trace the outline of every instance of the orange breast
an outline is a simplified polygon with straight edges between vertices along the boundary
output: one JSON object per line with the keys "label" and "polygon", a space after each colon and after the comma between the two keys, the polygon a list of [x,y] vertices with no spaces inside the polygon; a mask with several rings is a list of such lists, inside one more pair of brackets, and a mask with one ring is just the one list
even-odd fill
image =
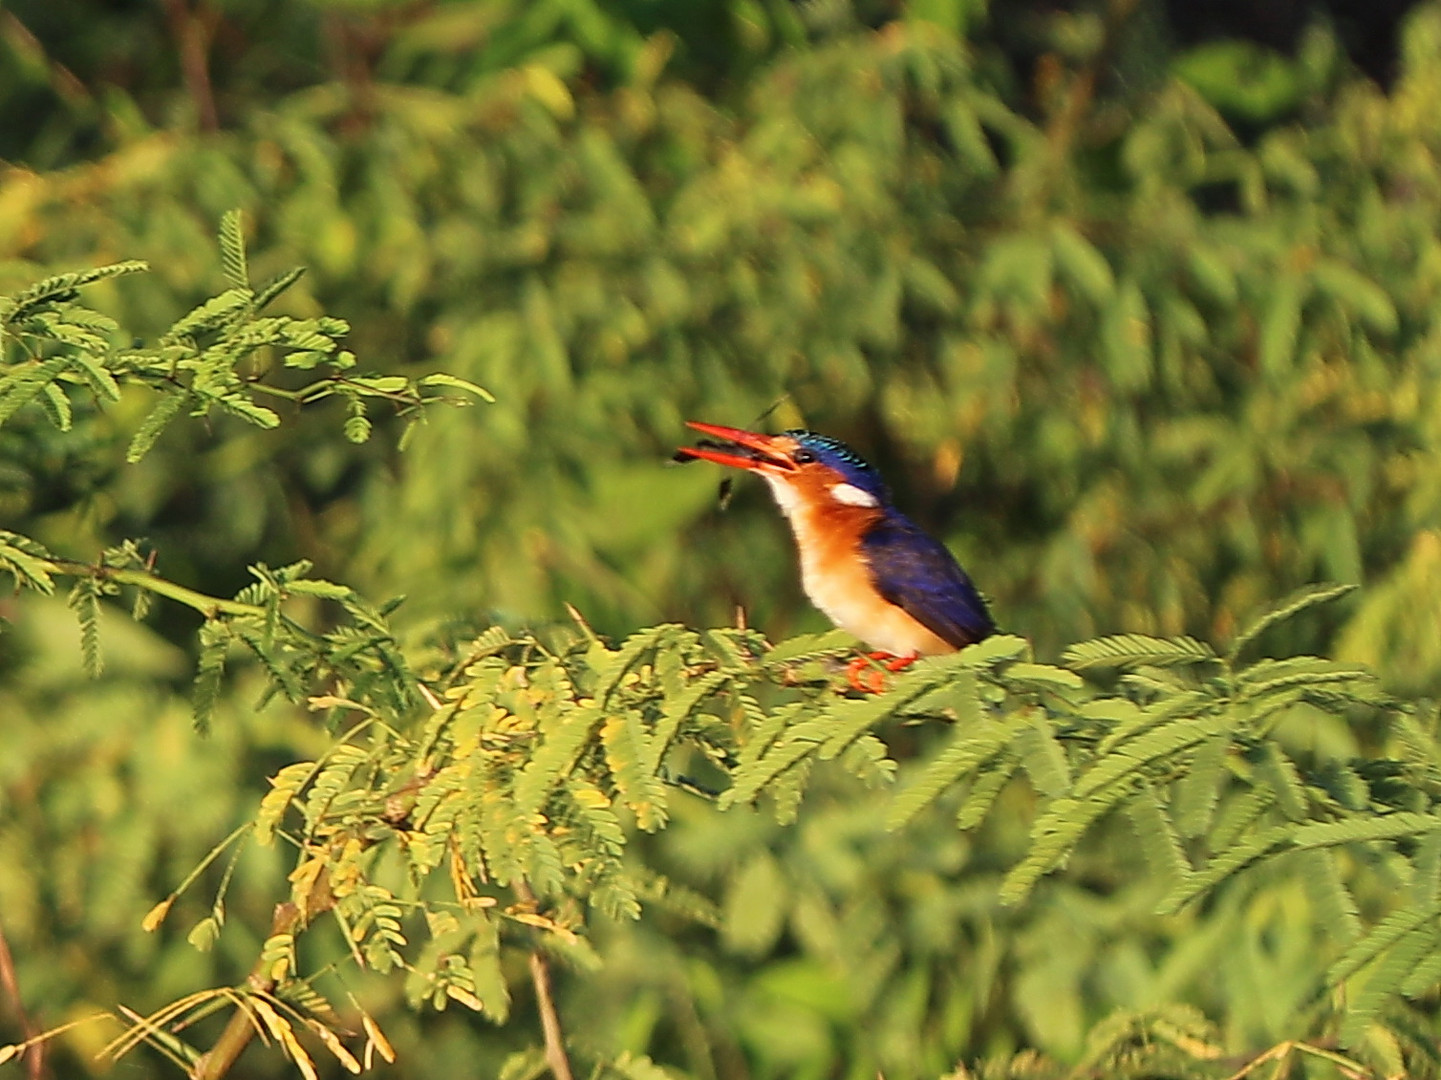
{"label": "orange breast", "polygon": [[791,524],[799,550],[803,587],[808,597],[832,622],[874,648],[899,656],[946,654],[956,650],[894,603],[890,603],[877,592],[869,570],[860,554],[860,537],[875,519],[877,511],[802,499],[793,500],[790,505],[778,498]]}

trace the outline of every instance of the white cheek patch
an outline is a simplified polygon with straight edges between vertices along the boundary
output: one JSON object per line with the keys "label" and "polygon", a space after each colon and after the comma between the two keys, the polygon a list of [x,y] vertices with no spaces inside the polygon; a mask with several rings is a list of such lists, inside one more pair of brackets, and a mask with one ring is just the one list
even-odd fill
{"label": "white cheek patch", "polygon": [[853,484],[842,482],[830,486],[829,491],[835,501],[847,505],[860,507],[873,508],[879,505],[878,499],[872,494]]}

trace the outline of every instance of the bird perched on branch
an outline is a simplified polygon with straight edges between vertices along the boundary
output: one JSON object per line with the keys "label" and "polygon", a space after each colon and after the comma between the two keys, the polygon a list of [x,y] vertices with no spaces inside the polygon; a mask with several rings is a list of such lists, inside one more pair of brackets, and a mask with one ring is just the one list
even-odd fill
{"label": "bird perched on branch", "polygon": [[[878,651],[869,656],[896,672],[920,656],[952,652],[986,637],[996,629],[982,598],[949,551],[896,509],[880,474],[840,440],[800,429],[769,435],[699,422],[686,422],[689,427],[711,437],[676,452],[679,461],[700,459],[757,473],[765,480],[792,529],[799,552],[803,587],[808,597],[831,621]],[[864,683],[859,676],[867,658],[861,656],[851,665],[850,680],[857,689],[879,690],[880,672],[872,669]]]}

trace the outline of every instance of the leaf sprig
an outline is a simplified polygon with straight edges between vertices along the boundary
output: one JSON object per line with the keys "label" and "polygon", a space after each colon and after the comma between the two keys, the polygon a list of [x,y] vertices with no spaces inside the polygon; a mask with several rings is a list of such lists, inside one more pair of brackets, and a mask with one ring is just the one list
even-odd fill
{"label": "leaf sprig", "polygon": [[[0,303],[0,425],[27,406],[37,402],[55,426],[68,431],[74,421],[73,393],[86,393],[97,406],[119,401],[123,386],[143,386],[158,395],[130,439],[126,460],[140,462],[178,415],[204,417],[220,411],[262,428],[277,428],[282,418],[264,399],[287,401],[297,407],[339,396],[346,404],[345,436],[354,443],[367,440],[373,427],[367,411],[374,402],[387,402],[407,424],[401,442],[432,404],[495,400],[488,390],[444,371],[417,377],[360,372],[355,355],[341,345],[349,327],[344,321],[326,315],[307,319],[261,313],[301,278],[303,269],[288,270],[257,289],[251,286],[240,212],[232,210],[222,218],[219,236],[221,263],[228,288],[179,317],[151,346],[119,347],[114,320],[80,303],[79,291],[87,285],[148,269],[145,263],[133,261],[49,277]],[[316,377],[300,386],[278,374],[284,372],[310,372]]]}

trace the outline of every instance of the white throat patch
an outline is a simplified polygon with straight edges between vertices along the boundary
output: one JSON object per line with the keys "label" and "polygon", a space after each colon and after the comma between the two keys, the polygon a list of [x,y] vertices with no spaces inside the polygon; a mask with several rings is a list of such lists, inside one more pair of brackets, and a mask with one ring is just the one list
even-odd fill
{"label": "white throat patch", "polygon": [[788,481],[776,474],[763,472],[762,476],[766,481],[778,506],[787,517],[793,519],[800,510],[801,506],[800,498]]}
{"label": "white throat patch", "polygon": [[873,508],[879,505],[878,499],[872,494],[853,484],[843,482],[832,485],[828,490],[835,501],[847,505],[860,507]]}

